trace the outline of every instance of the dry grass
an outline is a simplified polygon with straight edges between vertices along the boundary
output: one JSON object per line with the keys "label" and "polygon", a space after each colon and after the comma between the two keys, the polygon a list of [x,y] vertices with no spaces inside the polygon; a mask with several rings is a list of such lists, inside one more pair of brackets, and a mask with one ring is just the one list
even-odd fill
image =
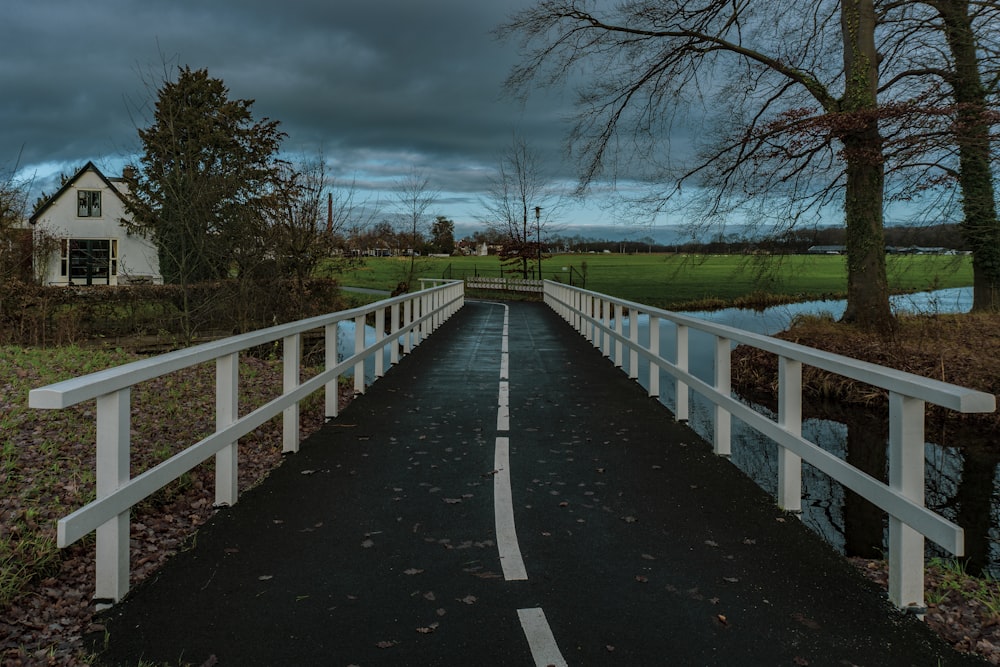
{"label": "dry grass", "polygon": [[[778,338],[993,394],[1000,393],[1000,314],[940,314],[900,317],[898,329],[891,338],[884,338],[835,321],[828,317],[800,317]],[[805,397],[836,400],[843,403],[873,405],[884,403],[887,397],[883,390],[811,367],[803,367],[803,381]],[[774,355],[741,346],[734,351],[733,362],[734,387],[748,395],[777,395],[777,360]],[[1000,425],[1000,414],[960,415],[933,408],[929,410],[929,419],[964,421],[987,427]]]}

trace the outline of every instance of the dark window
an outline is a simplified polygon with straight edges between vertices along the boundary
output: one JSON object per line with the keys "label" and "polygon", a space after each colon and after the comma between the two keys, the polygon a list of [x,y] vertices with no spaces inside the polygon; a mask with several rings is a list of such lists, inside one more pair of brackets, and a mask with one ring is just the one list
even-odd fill
{"label": "dark window", "polygon": [[95,283],[110,284],[110,276],[117,274],[117,241],[105,239],[100,240],[90,239],[63,239],[62,244],[61,275],[68,276],[70,283],[91,285]]}
{"label": "dark window", "polygon": [[96,191],[79,190],[78,193],[78,217],[101,217],[101,191]]}

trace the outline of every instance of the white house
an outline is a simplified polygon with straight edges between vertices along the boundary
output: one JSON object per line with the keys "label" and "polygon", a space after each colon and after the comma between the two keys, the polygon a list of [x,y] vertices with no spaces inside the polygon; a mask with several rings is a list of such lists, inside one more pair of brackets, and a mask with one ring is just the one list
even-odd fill
{"label": "white house", "polygon": [[123,195],[127,193],[127,185],[122,178],[107,178],[92,162],[88,162],[30,217],[37,244],[44,235],[59,241],[59,247],[48,257],[36,262],[35,272],[46,285],[123,285],[135,283],[161,283],[157,250],[154,243],[143,235],[128,232],[122,222],[127,216]]}

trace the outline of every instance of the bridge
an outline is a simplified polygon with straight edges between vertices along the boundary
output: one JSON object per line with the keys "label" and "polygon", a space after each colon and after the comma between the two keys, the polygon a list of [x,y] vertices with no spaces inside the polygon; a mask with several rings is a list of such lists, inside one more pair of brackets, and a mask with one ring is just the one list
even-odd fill
{"label": "bridge", "polygon": [[[59,521],[59,545],[66,546],[96,530],[97,599],[107,605],[99,658],[109,664],[157,663],[226,664],[733,664],[979,664],[947,648],[916,619],[923,603],[924,538],[961,555],[963,530],[923,505],[923,408],[927,401],[965,412],[994,410],[993,396],[546,281],[544,303],[466,301],[462,282],[450,282],[367,306],[183,350],[31,391],[32,407],[55,409],[97,399],[97,500]],[[813,365],[883,387],[890,393],[890,483],[869,477],[801,437],[801,365]],[[129,476],[129,388],[140,381],[213,359],[217,369],[217,432],[134,479]],[[874,502],[889,514],[889,601],[797,518],[803,460]],[[129,508],[202,461],[215,457],[217,514],[154,578],[129,591]],[[782,378],[776,421],[732,397],[728,361],[734,341],[776,353]],[[242,350],[281,340],[286,369],[282,396],[240,416],[237,366]],[[288,459],[262,484],[241,497],[237,488],[238,438],[280,413]],[[771,437],[779,448],[778,497],[772,498],[728,462],[730,421],[734,416]],[[298,402],[315,391],[325,391],[328,424],[305,442],[298,442]],[[711,382],[687,371],[691,330],[712,336],[714,364]],[[320,330],[328,349],[324,371],[303,381],[299,364],[303,335]],[[685,424],[691,393],[706,397],[714,404],[711,442],[705,442]],[[336,399],[338,377],[352,370],[358,398],[342,413]],[[354,323],[354,354],[336,353],[338,326]],[[660,381],[673,383],[676,398],[669,408],[661,402]],[[374,324],[375,340],[364,338],[365,323]]]}

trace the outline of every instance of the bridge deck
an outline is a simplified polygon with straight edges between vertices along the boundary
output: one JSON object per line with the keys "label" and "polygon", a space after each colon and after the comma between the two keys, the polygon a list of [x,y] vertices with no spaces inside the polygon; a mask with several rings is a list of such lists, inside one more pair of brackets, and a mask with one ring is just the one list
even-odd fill
{"label": "bridge deck", "polygon": [[[159,574],[106,614],[108,640],[100,659],[108,663],[203,663],[215,656],[219,664],[456,665],[604,664],[928,665],[981,664],[947,649],[919,621],[898,614],[869,583],[796,519],[777,510],[772,499],[683,425],[540,303],[470,303],[301,448],[265,481],[199,531],[195,547],[178,555]],[[496,510],[503,514],[503,483],[509,478],[518,549],[498,544]],[[499,413],[504,313],[509,314],[509,431]],[[509,468],[496,452],[507,437]],[[519,553],[526,579],[517,579]]]}

